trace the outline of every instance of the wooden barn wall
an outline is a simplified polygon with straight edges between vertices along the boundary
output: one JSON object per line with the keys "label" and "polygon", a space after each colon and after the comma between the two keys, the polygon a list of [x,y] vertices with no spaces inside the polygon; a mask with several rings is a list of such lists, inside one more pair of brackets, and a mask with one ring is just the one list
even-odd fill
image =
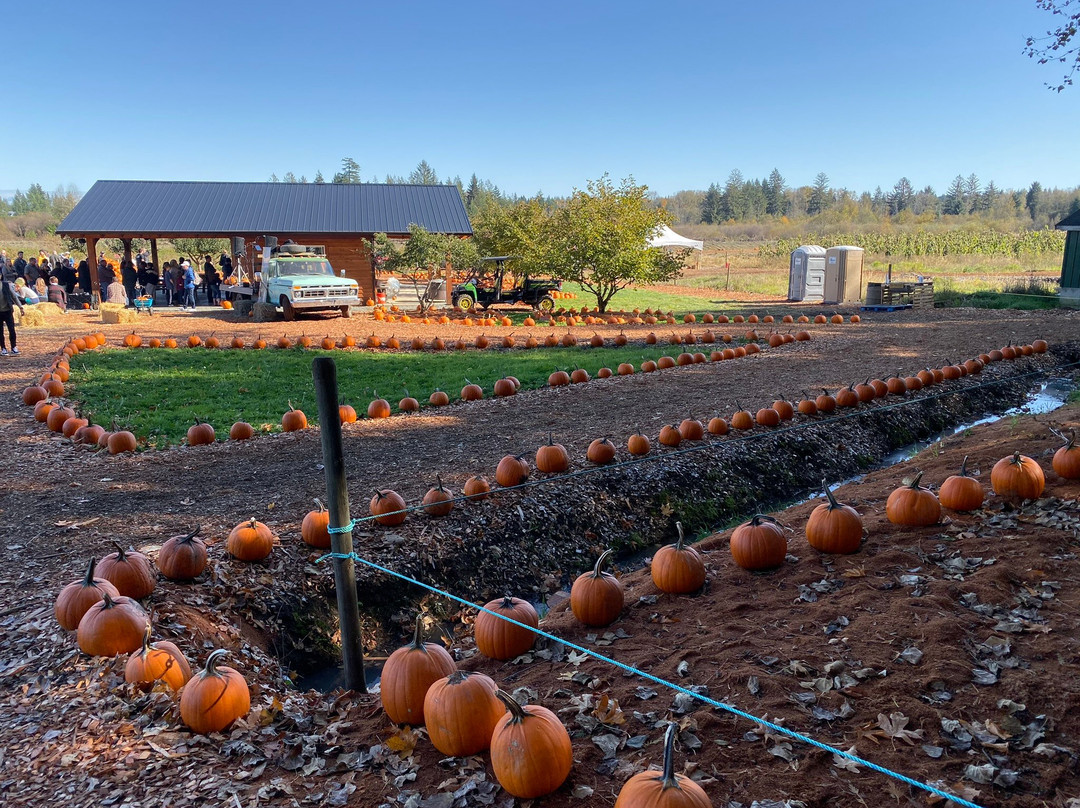
{"label": "wooden barn wall", "polygon": [[[359,283],[361,301],[374,297],[375,282],[374,269],[370,253],[364,244],[364,239],[371,240],[374,234],[358,234],[346,236],[333,236],[310,234],[283,233],[270,235],[276,235],[280,243],[288,239],[305,246],[325,246],[327,257],[338,276],[345,270],[345,276]],[[245,236],[249,257],[249,265],[258,270],[258,254],[251,249],[257,237]]]}

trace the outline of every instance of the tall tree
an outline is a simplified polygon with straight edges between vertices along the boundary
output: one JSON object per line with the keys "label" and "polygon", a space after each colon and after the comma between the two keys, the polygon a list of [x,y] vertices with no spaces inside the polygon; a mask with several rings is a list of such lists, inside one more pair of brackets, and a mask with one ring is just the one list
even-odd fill
{"label": "tall tree", "polygon": [[1025,206],[1032,220],[1036,221],[1041,212],[1042,204],[1042,190],[1041,185],[1038,181],[1034,181],[1030,187],[1027,193],[1025,201]]}
{"label": "tall tree", "polygon": [[332,183],[354,184],[362,182],[360,165],[352,158],[347,157],[342,159],[341,164],[341,170],[333,175]]}
{"label": "tall tree", "polygon": [[961,215],[967,211],[967,204],[965,196],[965,181],[963,177],[958,174],[951,183],[942,201],[942,212],[946,215]]}
{"label": "tall tree", "polygon": [[325,180],[321,170],[318,170],[314,178],[314,183],[319,184],[324,184]]}
{"label": "tall tree", "polygon": [[828,207],[829,201],[829,178],[824,172],[820,172],[816,175],[807,203],[807,214],[813,216],[822,212]]}
{"label": "tall tree", "polygon": [[276,173],[272,173],[270,176],[268,181],[272,183],[276,183],[279,182],[279,178],[277,177]]}
{"label": "tall tree", "polygon": [[992,179],[981,194],[976,210],[983,212],[987,212],[992,210],[995,202],[1000,193]]}
{"label": "tall tree", "polygon": [[965,181],[965,185],[964,190],[968,213],[973,213],[977,211],[979,202],[981,195],[981,184],[976,174],[971,173]]}
{"label": "tall tree", "polygon": [[434,185],[439,184],[439,179],[436,173],[427,162],[426,159],[422,159],[408,177],[409,184]]}
{"label": "tall tree", "polygon": [[1073,84],[1074,75],[1080,68],[1080,47],[1075,39],[1080,28],[1080,0],[1036,0],[1037,7],[1050,13],[1054,22],[1058,22],[1057,27],[1046,32],[1045,36],[1027,36],[1024,53],[1042,64],[1056,62],[1065,66],[1066,72],[1061,82],[1057,85],[1047,84],[1048,88],[1059,93]]}
{"label": "tall tree", "polygon": [[785,216],[787,211],[786,196],[787,187],[785,181],[778,169],[774,168],[767,179],[762,183],[762,189],[765,195],[765,214],[772,216]]}
{"label": "tall tree", "polygon": [[913,187],[907,177],[902,177],[894,186],[888,196],[888,208],[890,216],[895,216],[901,212],[910,208],[914,195]]}
{"label": "tall tree", "polygon": [[668,223],[670,217],[663,208],[650,204],[647,186],[637,186],[629,177],[616,188],[606,175],[597,181],[590,181],[585,190],[578,190],[551,215],[545,228],[545,265],[552,276],[577,283],[595,296],[600,310],[604,311],[616,293],[630,284],[650,285],[670,281],[680,276],[685,253],[673,254],[662,249],[648,247],[648,240],[659,226]]}
{"label": "tall tree", "polygon": [[700,215],[700,222],[708,224],[720,223],[724,220],[720,216],[720,207],[721,193],[716,183],[711,183],[702,200]]}
{"label": "tall tree", "polygon": [[282,181],[286,183],[296,183],[297,179],[293,172],[287,171],[283,177]]}

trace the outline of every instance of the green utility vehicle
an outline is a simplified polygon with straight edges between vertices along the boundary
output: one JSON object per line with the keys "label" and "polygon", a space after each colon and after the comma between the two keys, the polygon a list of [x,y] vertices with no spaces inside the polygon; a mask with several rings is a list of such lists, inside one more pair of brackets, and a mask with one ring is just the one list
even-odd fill
{"label": "green utility vehicle", "polygon": [[485,309],[500,303],[513,304],[522,303],[546,312],[554,308],[554,299],[551,293],[561,289],[561,282],[546,280],[535,280],[525,276],[521,285],[508,289],[503,289],[503,280],[506,269],[504,263],[515,256],[496,256],[480,259],[486,261],[494,262],[495,268],[490,284],[482,281],[478,275],[471,276],[465,282],[454,287],[452,293],[452,304],[465,312],[478,305]]}

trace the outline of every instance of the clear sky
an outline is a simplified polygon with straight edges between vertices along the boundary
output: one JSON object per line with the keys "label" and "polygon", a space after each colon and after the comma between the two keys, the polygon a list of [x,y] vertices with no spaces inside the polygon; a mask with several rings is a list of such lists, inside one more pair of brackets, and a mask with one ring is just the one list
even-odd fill
{"label": "clear sky", "polygon": [[355,2],[217,0],[88,2],[12,0],[3,11],[6,59],[0,93],[0,189],[74,182],[83,192],[97,179],[265,180],[273,172],[331,176],[345,155],[359,161],[365,179],[406,174],[423,158],[441,175],[480,176],[511,192],[563,194],[608,171],[616,179],[630,174],[662,195],[723,180],[733,167],[760,178],[777,166],[790,185],[809,184],[820,170],[836,185],[861,190],[891,187],[901,176],[943,192],[957,172],[1007,187],[1080,185],[1080,85],[1055,94],[1043,85],[1061,80],[1060,66],[1041,66],[1022,54],[1025,36],[1045,32],[1053,21],[1030,0],[872,0],[660,2]]}

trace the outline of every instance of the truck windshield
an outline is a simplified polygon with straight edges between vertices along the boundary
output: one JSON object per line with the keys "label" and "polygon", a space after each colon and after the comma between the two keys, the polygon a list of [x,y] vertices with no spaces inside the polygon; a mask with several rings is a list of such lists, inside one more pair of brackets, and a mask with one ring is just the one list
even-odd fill
{"label": "truck windshield", "polygon": [[283,262],[278,265],[278,274],[282,276],[316,276],[325,275],[333,277],[333,271],[328,261],[322,260],[306,260],[302,261],[293,261]]}

